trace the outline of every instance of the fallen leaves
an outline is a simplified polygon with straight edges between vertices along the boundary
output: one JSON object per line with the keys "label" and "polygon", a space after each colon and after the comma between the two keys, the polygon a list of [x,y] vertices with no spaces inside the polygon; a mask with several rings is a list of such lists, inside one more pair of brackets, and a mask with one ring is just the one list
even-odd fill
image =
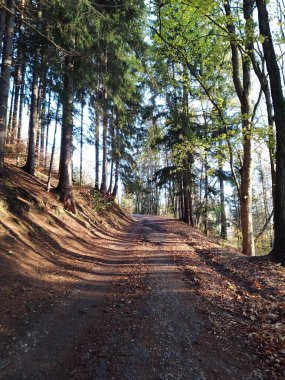
{"label": "fallen leaves", "polygon": [[[196,230],[190,229],[182,224],[177,224],[176,229],[172,227],[171,232],[176,233],[188,238],[189,252],[175,255],[181,269],[183,268],[193,293],[199,294],[204,299],[209,302],[208,311],[213,323],[213,334],[223,333],[231,334],[233,329],[236,336],[241,335],[247,340],[249,349],[253,348],[261,360],[261,364],[266,377],[271,380],[285,378],[285,269],[279,265],[274,264],[267,261],[255,261],[243,256],[232,250],[228,251],[210,241]],[[218,311],[224,311],[227,316],[227,324]],[[213,312],[213,306],[218,312]]]}

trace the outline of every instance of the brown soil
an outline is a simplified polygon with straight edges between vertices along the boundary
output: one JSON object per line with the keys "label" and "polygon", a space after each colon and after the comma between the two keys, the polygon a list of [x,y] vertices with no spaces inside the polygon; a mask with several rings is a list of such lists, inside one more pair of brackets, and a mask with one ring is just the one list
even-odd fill
{"label": "brown soil", "polygon": [[[55,194],[47,194],[42,183],[13,167],[9,167],[10,178],[0,184],[1,274],[0,379],[194,379],[285,379],[284,269],[264,261],[254,261],[232,252],[211,241],[196,230],[172,219],[146,216],[129,220],[117,206],[107,201],[102,204],[91,196],[88,189],[75,190],[79,213],[76,217],[64,212],[57,201]],[[94,202],[101,212],[93,212]]]}

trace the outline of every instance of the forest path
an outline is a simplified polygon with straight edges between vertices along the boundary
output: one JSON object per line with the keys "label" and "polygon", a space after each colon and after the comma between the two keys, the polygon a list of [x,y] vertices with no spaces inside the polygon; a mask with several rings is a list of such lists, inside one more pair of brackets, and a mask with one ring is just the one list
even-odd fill
{"label": "forest path", "polygon": [[[218,379],[264,379],[258,367],[257,359],[240,336],[232,336],[228,315],[204,298],[197,291],[196,279],[188,276],[181,258],[193,252],[201,243],[194,238],[190,241],[176,231],[177,221],[160,217],[144,216],[137,216],[122,238],[106,243],[109,260],[103,264],[94,266],[91,273],[86,274],[85,282],[76,288],[70,295],[51,310],[19,340],[13,345],[12,361],[0,371],[0,379],[103,379],[124,379],[128,380],[175,379],[203,380]],[[229,323],[227,334],[223,334],[215,324],[217,320],[222,320],[225,325]],[[207,263],[196,256],[191,262],[192,266],[204,266],[207,272]]]}

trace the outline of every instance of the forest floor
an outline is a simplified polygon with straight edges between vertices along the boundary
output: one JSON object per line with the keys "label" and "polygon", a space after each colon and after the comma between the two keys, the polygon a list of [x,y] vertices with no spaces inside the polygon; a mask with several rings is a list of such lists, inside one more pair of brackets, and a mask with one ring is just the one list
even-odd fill
{"label": "forest floor", "polygon": [[205,380],[218,379],[285,379],[285,269],[269,262],[249,259],[228,248],[224,248],[195,229],[173,219],[149,216],[134,216],[132,221],[115,206],[110,206],[107,218],[106,210],[91,219],[90,200],[82,190],[77,195],[80,213],[76,217],[60,210],[55,195],[45,193],[42,182],[23,174],[18,168],[10,168],[10,177],[0,188],[1,207],[0,270],[1,281],[0,362],[0,379],[124,379],[128,380],[175,379]]}

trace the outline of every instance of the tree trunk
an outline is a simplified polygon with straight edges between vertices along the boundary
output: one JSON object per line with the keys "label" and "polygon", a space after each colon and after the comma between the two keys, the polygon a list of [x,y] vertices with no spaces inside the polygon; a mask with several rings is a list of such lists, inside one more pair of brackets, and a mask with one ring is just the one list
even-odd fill
{"label": "tree trunk", "polygon": [[219,166],[219,174],[220,194],[220,205],[221,209],[220,212],[220,218],[221,226],[220,235],[222,239],[227,239],[227,222],[225,208],[225,196],[224,185],[223,170],[223,166],[221,163]]}
{"label": "tree trunk", "polygon": [[37,109],[36,128],[36,148],[37,154],[39,157],[40,149],[40,142],[41,144],[40,137],[41,137],[40,130],[41,112],[42,94],[43,86],[41,78],[40,77],[38,88],[37,105]]}
{"label": "tree trunk", "polygon": [[114,182],[114,185],[112,193],[113,196],[116,197],[118,189],[119,174],[120,156],[120,147],[119,132],[120,122],[119,111],[118,107],[115,107],[115,113],[116,117],[115,121],[116,125],[116,133],[115,131],[116,137],[115,135],[113,140],[114,150],[115,170]]}
{"label": "tree trunk", "polygon": [[14,104],[15,92],[15,81],[12,85],[12,91],[10,103],[9,112],[8,122],[7,129],[6,139],[6,143],[9,143],[11,138],[12,126],[13,108]]}
{"label": "tree trunk", "polygon": [[269,21],[269,17],[266,5],[266,0],[256,0],[258,14],[260,34],[264,37],[263,42],[263,50],[270,81],[271,93],[275,115],[276,135],[276,179],[275,186],[274,209],[274,221],[275,237],[272,251],[270,256],[275,261],[285,264],[285,178],[285,100],[282,85],[281,77],[273,41]]}
{"label": "tree trunk", "polygon": [[81,115],[80,132],[80,176],[79,181],[81,187],[82,184],[82,178],[83,160],[83,126],[84,108],[84,101],[82,98],[81,107]]}
{"label": "tree trunk", "polygon": [[[236,92],[240,102],[242,119],[243,147],[243,162],[241,170],[241,182],[239,194],[240,200],[241,225],[242,233],[242,252],[246,255],[251,256],[255,255],[252,215],[252,131],[252,127],[250,118],[251,108],[250,104],[251,72],[251,62],[249,56],[244,53],[242,65],[242,75],[240,75],[240,64],[239,53],[236,41],[236,36],[235,27],[232,20],[232,12],[228,1],[226,1],[224,6],[228,19],[227,28],[231,39],[230,42],[232,53],[232,76]],[[244,18],[246,23],[245,29],[247,34],[245,50],[249,53],[251,46],[250,42],[253,34],[251,35],[253,24],[252,15],[253,5],[251,0],[244,0],[243,7]]]}
{"label": "tree trunk", "polygon": [[17,121],[18,113],[19,98],[21,85],[21,76],[23,56],[23,37],[22,33],[23,21],[23,10],[25,3],[24,5],[25,0],[21,0],[21,16],[19,24],[18,41],[18,45],[16,62],[15,75],[14,83],[15,87],[15,92],[13,112],[12,121],[11,132],[10,143],[13,145],[15,142],[16,137],[17,139],[17,129],[18,125]]}
{"label": "tree trunk", "polygon": [[120,159],[116,158],[115,163],[115,170],[114,185],[112,193],[112,196],[116,197],[117,195],[118,188],[119,174],[119,160]]}
{"label": "tree trunk", "polygon": [[53,142],[51,154],[50,161],[49,169],[48,173],[47,190],[49,193],[51,186],[51,180],[52,170],[54,158],[55,148],[56,143],[57,125],[58,127],[59,111],[60,102],[58,99],[56,112],[55,119],[55,125]]}
{"label": "tree trunk", "polygon": [[261,69],[255,56],[254,49],[254,45],[252,41],[249,46],[251,47],[250,52],[251,59],[255,73],[258,78],[263,92],[265,97],[266,107],[267,111],[268,129],[268,147],[270,160],[271,176],[272,190],[273,202],[274,200],[275,193],[274,193],[276,177],[275,162],[274,158],[275,154],[275,148],[276,142],[275,144],[274,129],[274,118],[272,101],[271,97],[270,88],[267,77],[266,73]]}
{"label": "tree trunk", "polygon": [[[2,52],[2,45],[4,36],[5,28],[6,11],[5,9],[1,7],[1,4],[0,7],[0,56]],[[3,5],[6,5],[6,0],[2,0]]]}
{"label": "tree trunk", "polygon": [[47,85],[47,73],[45,68],[42,77],[42,83],[41,100],[39,118],[40,143],[39,154],[39,161],[40,165],[44,166],[45,139],[46,123],[47,118],[46,117],[47,105],[46,101]]}
{"label": "tree trunk", "polygon": [[102,148],[103,152],[102,163],[102,178],[100,190],[102,193],[106,193],[107,187],[106,182],[107,184],[107,138],[108,118],[108,111],[107,96],[107,92],[108,91],[104,90],[104,104],[103,125],[103,131]]}
{"label": "tree trunk", "polygon": [[36,174],[35,173],[35,163],[36,159],[35,155],[36,155],[35,151],[36,145],[36,134],[37,114],[38,110],[37,106],[38,100],[38,68],[37,55],[36,53],[34,59],[33,76],[32,87],[31,100],[30,109],[29,130],[28,153],[26,163],[23,168],[23,170],[32,175]]}
{"label": "tree trunk", "polygon": [[18,142],[21,138],[22,126],[22,120],[23,112],[25,97],[25,75],[26,63],[24,62],[22,63],[21,74],[21,91],[20,95],[19,114],[18,123],[17,134],[17,138]]}
{"label": "tree trunk", "polygon": [[205,201],[204,210],[204,232],[207,236],[208,234],[209,226],[208,207],[209,192],[208,173],[208,164],[207,155],[205,155],[205,193],[204,197]]}
{"label": "tree trunk", "polygon": [[95,189],[98,190],[99,190],[99,164],[100,166],[99,159],[99,146],[100,132],[99,127],[100,129],[100,115],[99,106],[95,101]]}
{"label": "tree trunk", "polygon": [[[115,157],[115,137],[114,132],[115,134],[114,124],[115,120],[114,119],[114,107],[112,107],[112,113],[109,124],[110,135],[111,145],[110,153],[111,159],[110,178],[109,183],[108,192],[110,195],[112,191],[113,181],[113,173]],[[118,115],[118,113],[116,116],[117,119]],[[117,125],[117,121],[116,119],[116,123]]]}
{"label": "tree trunk", "polygon": [[25,63],[23,60],[21,70],[21,72],[20,93],[19,110],[18,124],[17,129],[17,148],[16,146],[17,155],[16,164],[19,165],[20,163],[20,145],[21,141],[22,125],[22,120],[23,110],[25,98]]}
{"label": "tree trunk", "polygon": [[45,142],[44,163],[44,167],[47,167],[48,152],[49,138],[49,131],[51,120],[51,93],[52,95],[51,87],[49,88],[48,103],[47,111],[46,124],[46,129]]}
{"label": "tree trunk", "polygon": [[73,58],[68,55],[65,59],[65,63],[64,84],[62,98],[62,123],[61,146],[60,155],[59,178],[57,189],[60,195],[60,199],[64,204],[64,208],[76,214],[76,207],[73,196],[72,189],[72,167],[73,145],[73,75],[74,65]]}

